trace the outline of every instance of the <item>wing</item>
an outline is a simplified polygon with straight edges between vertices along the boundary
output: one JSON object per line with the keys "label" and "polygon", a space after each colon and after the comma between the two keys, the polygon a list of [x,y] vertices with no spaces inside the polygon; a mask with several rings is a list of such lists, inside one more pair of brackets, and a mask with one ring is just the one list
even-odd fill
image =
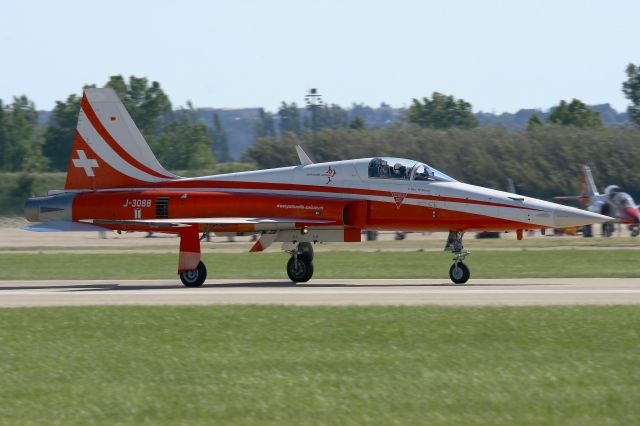
{"label": "wing", "polygon": [[236,217],[219,217],[217,218],[185,218],[163,219],[137,220],[106,220],[94,219],[82,220],[81,222],[100,226],[119,227],[133,227],[152,228],[160,231],[163,229],[184,227],[192,225],[202,225],[208,228],[208,230],[214,232],[221,229],[228,229],[232,230],[235,228],[246,232],[251,231],[260,231],[277,230],[299,228],[306,226],[330,225],[336,221],[328,220],[315,220],[296,218],[258,218]]}
{"label": "wing", "polygon": [[23,227],[24,230],[35,232],[102,232],[109,231],[111,229],[88,223],[68,221],[49,221],[51,222],[39,223]]}

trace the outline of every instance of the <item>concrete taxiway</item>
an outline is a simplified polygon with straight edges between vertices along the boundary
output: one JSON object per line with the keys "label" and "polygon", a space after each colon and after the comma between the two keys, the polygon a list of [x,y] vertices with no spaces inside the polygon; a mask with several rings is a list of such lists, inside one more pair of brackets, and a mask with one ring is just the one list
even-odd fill
{"label": "concrete taxiway", "polygon": [[185,288],[175,280],[93,281],[0,281],[0,307],[107,305],[139,305],[194,304],[200,305],[231,304],[335,305],[509,305],[513,306],[536,305],[585,305],[640,304],[640,278],[627,279],[601,278],[572,278],[568,279],[472,279],[468,284],[461,286],[451,285],[447,280],[413,279],[403,279],[355,280],[351,279],[313,280],[309,284],[295,285],[289,282],[273,280],[209,280],[202,288]]}

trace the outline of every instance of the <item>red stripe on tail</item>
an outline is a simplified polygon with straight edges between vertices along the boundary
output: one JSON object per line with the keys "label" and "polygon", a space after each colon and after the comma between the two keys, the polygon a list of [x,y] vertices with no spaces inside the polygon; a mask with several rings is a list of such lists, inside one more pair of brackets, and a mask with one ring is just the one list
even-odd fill
{"label": "red stripe on tail", "polygon": [[146,166],[137,160],[124,150],[120,145],[111,135],[101,122],[88,100],[86,94],[82,99],[81,106],[85,114],[95,129],[105,141],[119,156],[130,164],[142,171],[150,175],[160,178],[170,179],[173,176],[168,176],[160,173]]}

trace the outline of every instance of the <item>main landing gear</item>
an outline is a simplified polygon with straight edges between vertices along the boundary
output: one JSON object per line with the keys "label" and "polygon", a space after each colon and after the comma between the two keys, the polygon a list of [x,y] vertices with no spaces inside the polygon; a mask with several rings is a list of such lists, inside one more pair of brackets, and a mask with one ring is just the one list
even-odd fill
{"label": "main landing gear", "polygon": [[[303,283],[308,281],[312,278],[314,271],[313,259],[314,257],[314,252],[312,244],[308,242],[294,242],[292,250],[285,250],[291,255],[287,263],[287,274],[290,280],[295,283]],[[470,279],[470,268],[464,263],[464,259],[471,253],[463,250],[462,240],[464,232],[450,232],[445,247],[445,251],[451,251],[454,256],[454,262],[450,268],[449,275],[452,282],[456,284],[464,284]],[[201,287],[205,282],[207,275],[207,270],[203,262],[199,261],[196,268],[191,270],[184,270],[179,274],[182,282],[186,287]]]}
{"label": "main landing gear", "polygon": [[307,242],[303,242],[296,245],[293,250],[289,251],[291,256],[287,264],[287,274],[290,280],[296,283],[306,282],[310,280],[314,273],[313,258],[314,254],[312,244]]}
{"label": "main landing gear", "polygon": [[200,261],[197,266],[196,269],[184,271],[181,273],[179,275],[182,282],[186,287],[198,287],[202,286],[206,279],[207,271],[204,262]]}
{"label": "main landing gear", "polygon": [[449,275],[452,282],[456,284],[464,284],[470,279],[470,268],[462,261],[471,253],[467,251],[463,251],[462,239],[465,232],[450,232],[447,241],[445,248],[445,251],[451,251],[454,255],[454,262],[449,271]]}

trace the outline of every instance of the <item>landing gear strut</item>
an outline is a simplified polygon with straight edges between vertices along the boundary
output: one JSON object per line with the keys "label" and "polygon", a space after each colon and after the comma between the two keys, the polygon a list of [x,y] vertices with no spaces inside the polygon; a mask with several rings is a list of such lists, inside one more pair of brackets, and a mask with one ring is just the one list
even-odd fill
{"label": "landing gear strut", "polygon": [[183,271],[180,275],[180,278],[183,284],[187,287],[198,287],[202,286],[206,279],[207,273],[206,267],[202,261],[200,261],[197,266],[196,269]]}
{"label": "landing gear strut", "polygon": [[293,283],[305,282],[309,281],[313,275],[314,270],[313,261],[313,256],[314,256],[312,244],[307,242],[303,242],[296,245],[293,250],[289,251],[291,256],[287,264],[287,275]]}
{"label": "landing gear strut", "polygon": [[462,261],[471,253],[467,251],[463,251],[462,239],[464,234],[463,232],[450,232],[447,241],[445,248],[445,251],[451,251],[454,256],[454,262],[449,271],[449,275],[452,282],[456,284],[464,284],[470,279],[470,268]]}
{"label": "landing gear strut", "polygon": [[178,228],[178,233],[180,236],[180,250],[178,264],[178,273],[183,284],[187,287],[199,287],[203,285],[207,275],[207,271],[205,266],[201,259],[200,239],[197,226],[192,224],[187,226]]}

